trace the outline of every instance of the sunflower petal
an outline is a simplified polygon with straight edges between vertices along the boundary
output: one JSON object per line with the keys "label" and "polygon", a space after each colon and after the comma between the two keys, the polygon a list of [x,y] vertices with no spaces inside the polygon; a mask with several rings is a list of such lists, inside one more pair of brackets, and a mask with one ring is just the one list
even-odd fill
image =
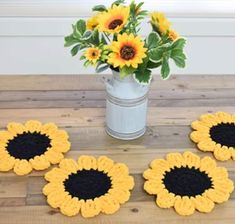
{"label": "sunflower petal", "polygon": [[33,168],[33,169],[38,170],[43,170],[47,169],[50,165],[50,163],[47,159],[46,156],[42,155],[40,156],[36,156],[32,159],[29,160]]}
{"label": "sunflower petal", "polygon": [[41,131],[42,123],[36,120],[30,120],[26,122],[25,125],[26,130],[32,133],[35,132],[39,132]]}
{"label": "sunflower petal", "polygon": [[212,211],[214,207],[214,202],[207,198],[200,195],[199,195],[194,198],[192,198],[194,204],[196,209],[201,212],[203,212],[208,213]]}
{"label": "sunflower petal", "polygon": [[14,157],[9,156],[5,156],[5,157],[0,159],[0,171],[4,171],[5,172],[10,170],[13,169],[14,166],[16,161]]}
{"label": "sunflower petal", "polygon": [[60,162],[59,166],[60,168],[68,171],[68,172],[75,173],[78,171],[79,167],[77,163],[72,159],[64,159]]}
{"label": "sunflower petal", "polygon": [[192,215],[193,214],[195,210],[195,206],[191,199],[187,196],[183,196],[182,198],[178,197],[179,198],[176,198],[175,202],[174,207],[177,213],[184,216]]}
{"label": "sunflower petal", "polygon": [[96,158],[92,156],[83,155],[79,157],[78,160],[78,164],[79,170],[85,169],[88,170],[93,169],[97,169],[97,163]]}
{"label": "sunflower petal", "polygon": [[101,205],[101,211],[106,214],[112,214],[116,212],[118,209],[119,211],[120,205],[116,199],[115,199],[110,195],[104,195],[106,196],[102,196],[99,198]]}
{"label": "sunflower petal", "polygon": [[62,214],[69,216],[73,216],[79,213],[81,207],[81,203],[77,200],[79,199],[73,198],[69,198],[69,199],[63,202],[60,206],[60,210]]}
{"label": "sunflower petal", "polygon": [[183,156],[187,166],[190,168],[195,167],[195,168],[199,168],[200,166],[200,157],[192,153],[192,152],[187,151],[183,153]]}
{"label": "sunflower petal", "polygon": [[174,205],[176,198],[174,194],[172,193],[167,192],[167,190],[165,190],[157,194],[157,197],[156,202],[159,207],[164,208],[169,208],[173,206],[174,206]]}
{"label": "sunflower petal", "polygon": [[18,175],[25,175],[31,172],[32,170],[32,166],[29,162],[29,161],[22,159],[24,160],[19,160],[17,159],[14,166],[14,172]]}
{"label": "sunflower petal", "polygon": [[113,166],[114,164],[113,160],[112,160],[109,158],[105,156],[100,156],[98,159],[98,160],[97,164],[98,168],[99,171],[103,171],[104,173],[108,173]]}
{"label": "sunflower petal", "polygon": [[86,218],[93,217],[99,214],[101,210],[101,204],[99,200],[98,199],[92,200],[88,199],[90,200],[88,200],[81,204],[81,215]]}

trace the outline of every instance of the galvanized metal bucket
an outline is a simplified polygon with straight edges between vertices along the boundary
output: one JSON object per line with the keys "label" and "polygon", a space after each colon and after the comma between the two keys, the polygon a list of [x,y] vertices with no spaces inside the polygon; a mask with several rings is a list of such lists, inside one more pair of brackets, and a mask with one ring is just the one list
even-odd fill
{"label": "galvanized metal bucket", "polygon": [[126,77],[121,80],[119,72],[113,71],[113,75],[111,79],[106,82],[106,90],[107,94],[106,101],[106,130],[108,134],[115,138],[124,140],[128,140],[135,139],[141,136],[145,133],[146,129],[147,107],[148,101],[147,94],[148,96],[149,85],[142,85],[136,82],[136,81],[132,75]]}

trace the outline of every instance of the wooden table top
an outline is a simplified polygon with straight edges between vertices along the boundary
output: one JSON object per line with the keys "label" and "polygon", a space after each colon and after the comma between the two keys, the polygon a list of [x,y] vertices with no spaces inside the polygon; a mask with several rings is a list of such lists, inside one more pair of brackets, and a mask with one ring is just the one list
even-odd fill
{"label": "wooden table top", "polygon": [[[143,182],[142,173],[148,166],[149,162],[155,158],[163,158],[169,152],[190,150],[201,156],[208,155],[212,157],[211,153],[203,153],[197,150],[195,146],[190,140],[188,136],[191,130],[189,124],[203,113],[221,111],[235,113],[235,76],[197,76],[175,76],[167,81],[161,81],[158,77],[154,78],[149,96],[148,126],[146,134],[138,140],[130,141],[122,141],[111,138],[105,132],[104,126],[105,106],[105,95],[103,77],[98,75],[82,76],[69,75],[59,76],[39,76],[0,76],[0,126],[3,130],[9,121],[25,122],[30,119],[37,119],[43,122],[53,122],[68,131],[72,145],[71,151],[66,155],[75,159],[80,155],[87,154],[96,156],[101,155],[107,155],[117,162],[122,162],[128,165],[131,173],[135,180],[135,187],[128,202],[122,206],[120,210],[113,215],[101,215],[87,220],[78,215],[71,218],[61,215],[59,211],[48,206],[41,190],[46,181],[42,178],[45,172],[32,172],[29,176],[19,177],[12,172],[6,173],[0,173],[0,224],[55,224],[108,223],[165,223],[170,224],[177,223],[201,224],[220,223],[235,223],[235,193],[232,194],[230,199],[227,203],[216,205],[214,210],[209,215],[196,212],[191,217],[182,217],[176,214],[173,209],[159,209],[154,202],[155,197],[149,195],[143,191]],[[228,168],[231,179],[235,180],[235,161],[231,160],[227,162],[218,162],[218,164]]]}

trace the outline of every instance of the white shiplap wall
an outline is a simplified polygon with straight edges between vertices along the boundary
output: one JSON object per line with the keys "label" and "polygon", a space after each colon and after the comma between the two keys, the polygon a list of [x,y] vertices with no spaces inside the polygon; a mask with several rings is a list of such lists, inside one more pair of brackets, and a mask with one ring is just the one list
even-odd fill
{"label": "white shiplap wall", "polygon": [[[92,68],[84,69],[78,57],[72,58],[69,53],[69,49],[63,48],[63,37],[70,32],[71,24],[79,18],[85,18],[90,16],[92,6],[96,4],[104,4],[108,5],[113,1],[94,0],[0,0],[0,74],[86,74],[95,72]],[[174,67],[172,72],[176,74],[235,74],[234,60],[235,44],[235,0],[146,0],[145,5],[146,9],[164,11],[172,22],[174,27],[180,33],[186,37],[188,42],[186,50],[188,55],[187,68],[182,71]],[[147,33],[148,29],[145,23],[143,26],[143,35]]]}

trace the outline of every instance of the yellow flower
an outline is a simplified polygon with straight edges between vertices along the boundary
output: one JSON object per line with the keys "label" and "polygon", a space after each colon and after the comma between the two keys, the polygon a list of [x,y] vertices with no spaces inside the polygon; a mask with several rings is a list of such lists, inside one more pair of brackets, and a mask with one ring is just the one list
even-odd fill
{"label": "yellow flower", "polygon": [[43,188],[43,192],[47,197],[47,201],[50,206],[54,208],[60,208],[61,213],[68,216],[73,216],[81,212],[81,215],[86,218],[95,216],[100,213],[111,214],[115,213],[120,207],[120,205],[128,201],[130,197],[130,191],[134,186],[134,179],[129,174],[128,168],[125,164],[119,163],[114,163],[114,161],[105,156],[101,156],[97,159],[92,156],[87,156],[83,155],[78,158],[78,162],[72,159],[64,159],[59,163],[59,168],[55,168],[45,174],[45,178],[49,183]]}
{"label": "yellow flower", "polygon": [[111,52],[112,51],[109,55],[108,62],[110,64],[114,66],[112,67],[119,67],[121,68],[125,66],[136,68],[139,66],[137,65],[143,63],[143,58],[146,57],[145,51],[148,49],[144,48],[144,44],[138,36],[136,37],[132,34],[129,35],[125,33],[121,35],[118,35],[117,41],[113,41],[110,47]]}
{"label": "yellow flower", "polygon": [[98,19],[98,18],[100,14],[98,14],[94,16],[87,20],[86,25],[86,29],[90,30],[94,30],[98,25],[99,24]]}
{"label": "yellow flower", "polygon": [[99,59],[100,59],[101,55],[101,50],[98,48],[94,47],[92,48],[88,48],[85,53],[84,55],[86,59],[87,60],[91,62],[92,64],[96,64]]}
{"label": "yellow flower", "polygon": [[158,29],[161,34],[166,34],[170,29],[171,24],[168,20],[163,13],[159,12],[154,12],[150,14],[151,18],[151,22],[153,26],[154,26]]}
{"label": "yellow flower", "polygon": [[174,41],[178,39],[179,38],[179,34],[174,30],[170,30],[168,33],[168,37],[172,40]]}
{"label": "yellow flower", "polygon": [[108,9],[108,11],[101,14],[98,18],[99,26],[98,24],[98,29],[100,32],[115,33],[119,33],[127,23],[129,16],[130,8],[128,7],[123,6],[119,5],[120,6],[114,5],[112,8]]}
{"label": "yellow flower", "polygon": [[12,169],[18,175],[25,175],[31,172],[32,169],[39,170],[43,170],[48,168],[51,164],[55,164],[60,162],[64,157],[62,153],[67,152],[70,148],[70,144],[68,140],[68,134],[64,131],[58,129],[56,125],[52,123],[48,123],[43,125],[41,122],[34,120],[30,120],[23,124],[13,122],[9,123],[7,127],[7,131],[0,131],[0,171],[8,171]]}
{"label": "yellow flower", "polygon": [[201,159],[196,155],[187,151],[182,154],[178,153],[170,153],[166,155],[166,160],[158,159],[153,160],[150,165],[151,168],[146,170],[143,175],[146,180],[143,188],[150,194],[157,195],[156,204],[162,208],[169,208],[174,207],[176,212],[180,215],[186,216],[193,214],[195,210],[206,213],[211,212],[214,207],[215,203],[221,203],[227,201],[234,188],[233,182],[228,177],[228,173],[226,169],[222,167],[217,167],[215,161],[209,157],[205,157]]}
{"label": "yellow flower", "polygon": [[191,126],[195,130],[190,135],[191,140],[195,142],[200,150],[205,151],[209,151],[213,152],[216,159],[223,161],[227,160],[231,158],[235,161],[235,115],[231,115],[227,113],[223,112],[218,112],[214,114],[203,114],[199,120],[192,122]]}

